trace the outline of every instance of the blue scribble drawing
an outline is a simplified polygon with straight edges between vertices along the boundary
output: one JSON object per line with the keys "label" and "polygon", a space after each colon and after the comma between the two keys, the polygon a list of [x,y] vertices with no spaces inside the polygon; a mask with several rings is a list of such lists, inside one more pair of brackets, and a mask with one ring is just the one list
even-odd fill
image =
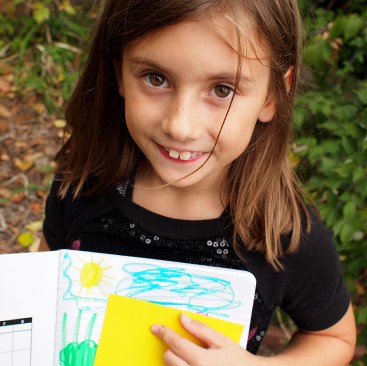
{"label": "blue scribble drawing", "polygon": [[123,266],[122,269],[127,276],[117,284],[116,294],[149,301],[154,303],[186,309],[194,312],[208,314],[214,314],[227,317],[226,311],[240,307],[241,303],[235,300],[235,295],[233,290],[229,281],[209,276],[189,273],[185,268],[164,267],[139,263],[131,263]]}
{"label": "blue scribble drawing", "polygon": [[[62,299],[76,301],[78,309],[98,311],[104,311],[109,294],[116,294],[148,301],[159,304],[209,315],[213,315],[228,318],[234,309],[239,309],[243,304],[237,298],[234,290],[231,285],[231,281],[208,275],[207,270],[202,271],[199,266],[186,268],[185,264],[171,263],[148,263],[136,258],[126,257],[118,257],[113,260],[106,260],[108,266],[102,268],[103,255],[93,253],[82,257],[78,254],[70,255],[66,253],[63,259],[62,274],[67,283]],[[107,276],[105,270],[111,270],[112,276]]]}

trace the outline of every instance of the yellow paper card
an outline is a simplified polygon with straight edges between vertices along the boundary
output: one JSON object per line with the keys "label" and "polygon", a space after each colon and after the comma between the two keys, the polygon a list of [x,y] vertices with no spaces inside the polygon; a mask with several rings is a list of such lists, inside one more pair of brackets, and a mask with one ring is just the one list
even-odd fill
{"label": "yellow paper card", "polygon": [[182,327],[180,321],[180,315],[185,312],[192,318],[202,322],[226,335],[238,343],[240,339],[244,326],[223,320],[209,317],[203,315],[180,310],[169,307],[131,298],[115,295],[110,295],[108,302],[105,318],[95,360],[94,366],[119,366],[123,365],[146,366],[164,366],[163,357],[164,353],[167,349],[166,345],[149,330],[153,324],[162,324],[169,327],[182,336],[191,340],[198,344],[200,343]]}

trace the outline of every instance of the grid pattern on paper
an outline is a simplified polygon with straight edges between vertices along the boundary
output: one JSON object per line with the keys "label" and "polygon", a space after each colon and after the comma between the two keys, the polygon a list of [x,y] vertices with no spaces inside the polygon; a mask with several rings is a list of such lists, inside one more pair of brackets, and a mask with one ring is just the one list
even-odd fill
{"label": "grid pattern on paper", "polygon": [[31,366],[31,355],[32,333],[32,318],[22,318],[18,319],[4,320],[0,321],[0,366]]}

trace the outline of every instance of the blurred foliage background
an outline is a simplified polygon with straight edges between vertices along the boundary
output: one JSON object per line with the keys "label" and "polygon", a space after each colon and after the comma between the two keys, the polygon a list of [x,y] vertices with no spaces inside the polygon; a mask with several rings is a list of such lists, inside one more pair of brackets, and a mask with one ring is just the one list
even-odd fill
{"label": "blurred foliage background", "polygon": [[[294,118],[295,128],[295,138],[290,153],[292,162],[300,177],[319,208],[322,218],[328,227],[333,230],[337,247],[341,257],[348,286],[352,295],[359,332],[359,345],[367,345],[367,59],[367,9],[365,0],[299,0],[304,22],[304,64],[301,77],[302,81]],[[62,119],[63,111],[85,59],[88,36],[98,15],[102,0],[89,1],[67,0],[0,0],[0,74],[6,74],[11,66],[14,77],[15,93],[20,99],[35,94],[45,103],[48,112]],[[352,365],[367,365],[367,355],[364,348],[363,355]]]}

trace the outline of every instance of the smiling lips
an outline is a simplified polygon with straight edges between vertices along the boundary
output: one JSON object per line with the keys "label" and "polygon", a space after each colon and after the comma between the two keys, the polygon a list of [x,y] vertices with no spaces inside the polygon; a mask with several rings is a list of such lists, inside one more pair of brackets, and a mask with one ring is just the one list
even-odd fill
{"label": "smiling lips", "polygon": [[168,154],[171,158],[180,160],[187,161],[191,159],[194,159],[204,154],[202,153],[204,152],[200,152],[182,151],[178,151],[173,149],[167,148],[164,147],[164,149]]}

